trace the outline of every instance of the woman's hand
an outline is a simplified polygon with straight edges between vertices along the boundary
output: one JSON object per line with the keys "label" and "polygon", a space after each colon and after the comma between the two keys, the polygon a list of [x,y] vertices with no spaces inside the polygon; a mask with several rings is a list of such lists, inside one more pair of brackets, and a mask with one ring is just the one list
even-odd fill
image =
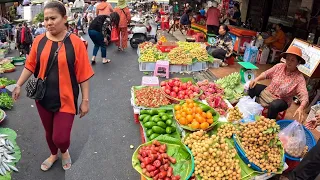
{"label": "woman's hand", "polygon": [[249,88],[252,89],[256,86],[257,82],[258,81],[254,79],[253,81],[250,81]]}
{"label": "woman's hand", "polygon": [[294,118],[297,114],[298,116],[298,121],[302,124],[303,124],[304,118],[304,109],[301,105],[295,112],[293,116]]}
{"label": "woman's hand", "polygon": [[315,118],[314,118],[305,124],[306,128],[311,129],[309,130],[313,130],[318,126],[320,126],[320,115],[316,115]]}
{"label": "woman's hand", "polygon": [[80,106],[80,118],[84,117],[89,111],[89,101],[85,100],[83,100]]}
{"label": "woman's hand", "polygon": [[12,93],[12,97],[14,101],[17,101],[20,95],[21,89],[22,88],[18,85],[17,84]]}

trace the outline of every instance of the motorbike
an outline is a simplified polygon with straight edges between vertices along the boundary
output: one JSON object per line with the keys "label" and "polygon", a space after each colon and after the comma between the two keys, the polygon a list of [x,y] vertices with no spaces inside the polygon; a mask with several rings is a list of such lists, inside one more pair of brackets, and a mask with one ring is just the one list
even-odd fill
{"label": "motorbike", "polygon": [[149,41],[153,39],[156,43],[157,41],[157,28],[158,24],[155,21],[152,15],[146,15],[142,17],[141,18],[137,16],[136,16],[132,18],[133,25],[131,25],[131,28],[129,32],[129,38],[130,44],[132,48],[137,48],[139,44],[145,42],[145,41]]}

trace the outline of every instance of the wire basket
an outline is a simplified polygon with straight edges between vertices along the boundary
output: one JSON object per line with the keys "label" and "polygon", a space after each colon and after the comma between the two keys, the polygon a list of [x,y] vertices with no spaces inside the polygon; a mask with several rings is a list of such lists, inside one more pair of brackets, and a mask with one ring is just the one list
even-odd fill
{"label": "wire basket", "polygon": [[[308,129],[303,126],[305,132],[306,140],[306,144],[308,147],[308,151],[314,146],[316,145],[316,141],[312,134]],[[277,123],[280,127],[280,131],[286,127],[294,121],[292,120],[281,120],[277,121]],[[301,159],[302,158],[298,158],[288,155],[290,154],[285,153],[285,157],[288,159],[295,161],[300,161]]]}

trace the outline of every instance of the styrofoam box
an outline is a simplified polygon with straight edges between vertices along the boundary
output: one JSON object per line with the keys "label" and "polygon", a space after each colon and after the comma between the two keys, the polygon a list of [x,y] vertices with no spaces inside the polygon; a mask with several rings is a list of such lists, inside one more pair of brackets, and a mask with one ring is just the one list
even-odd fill
{"label": "styrofoam box", "polygon": [[187,67],[187,71],[200,71],[204,70],[208,68],[207,62],[198,62],[194,63],[192,65],[188,65]]}
{"label": "styrofoam box", "polygon": [[189,66],[187,65],[170,65],[170,72],[181,72],[188,71],[187,67]]}
{"label": "styrofoam box", "polygon": [[145,62],[139,62],[139,70],[142,71],[154,71],[155,67],[155,64],[157,63],[153,62],[149,62],[151,63],[147,62],[149,63]]}

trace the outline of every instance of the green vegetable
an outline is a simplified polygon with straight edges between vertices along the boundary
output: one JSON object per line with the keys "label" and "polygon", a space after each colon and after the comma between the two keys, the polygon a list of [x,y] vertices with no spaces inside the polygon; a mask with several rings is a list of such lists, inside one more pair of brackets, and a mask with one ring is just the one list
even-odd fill
{"label": "green vegetable", "polygon": [[159,112],[159,114],[158,115],[162,117],[163,116],[167,114],[164,112]]}
{"label": "green vegetable", "polygon": [[150,114],[153,115],[157,115],[158,113],[159,112],[155,109],[151,109],[153,110],[150,110]]}
{"label": "green vegetable", "polygon": [[153,128],[151,127],[158,125],[154,122],[146,122],[145,124],[144,122],[144,127],[146,127],[148,129]]}
{"label": "green vegetable", "polygon": [[150,138],[151,134],[153,134],[153,131],[154,130],[151,129],[147,130],[146,134],[148,138],[149,136]]}
{"label": "green vegetable", "polygon": [[142,121],[147,115],[148,114],[143,114],[139,116],[139,120]]}
{"label": "green vegetable", "polygon": [[162,122],[164,121],[161,121],[157,122],[157,124],[160,128],[161,127],[165,129],[167,127],[166,123]]}
{"label": "green vegetable", "polygon": [[165,129],[162,128],[158,126],[152,126],[152,130],[156,133],[159,134],[165,134],[166,133]]}
{"label": "green vegetable", "polygon": [[173,133],[175,131],[172,131],[172,127],[167,127],[166,129],[166,133],[169,134]]}
{"label": "green vegetable", "polygon": [[167,125],[170,126],[174,123],[173,122],[171,119],[168,119],[166,122]]}
{"label": "green vegetable", "polygon": [[150,111],[148,110],[142,110],[141,109],[140,114],[150,114]]}
{"label": "green vegetable", "polygon": [[158,109],[158,112],[161,113],[166,113],[166,110],[164,109]]}
{"label": "green vegetable", "polygon": [[152,116],[148,115],[143,119],[143,123],[145,123],[149,121],[151,117]]}
{"label": "green vegetable", "polygon": [[156,117],[154,120],[154,122],[158,122],[161,121],[160,117]]}
{"label": "green vegetable", "polygon": [[0,78],[0,86],[6,86],[11,85],[16,83],[16,81],[14,80],[10,80],[6,78]]}
{"label": "green vegetable", "polygon": [[161,134],[154,133],[150,135],[149,139],[152,140],[159,136]]}
{"label": "green vegetable", "polygon": [[152,117],[150,120],[152,121],[155,121],[155,118],[159,117],[159,115],[155,115],[153,116]]}
{"label": "green vegetable", "polygon": [[8,109],[11,109],[13,106],[13,102],[14,104],[12,97],[10,96],[6,93],[1,93],[0,96],[0,107]]}
{"label": "green vegetable", "polygon": [[160,118],[164,121],[167,121],[165,120],[169,119],[167,115],[164,115]]}

